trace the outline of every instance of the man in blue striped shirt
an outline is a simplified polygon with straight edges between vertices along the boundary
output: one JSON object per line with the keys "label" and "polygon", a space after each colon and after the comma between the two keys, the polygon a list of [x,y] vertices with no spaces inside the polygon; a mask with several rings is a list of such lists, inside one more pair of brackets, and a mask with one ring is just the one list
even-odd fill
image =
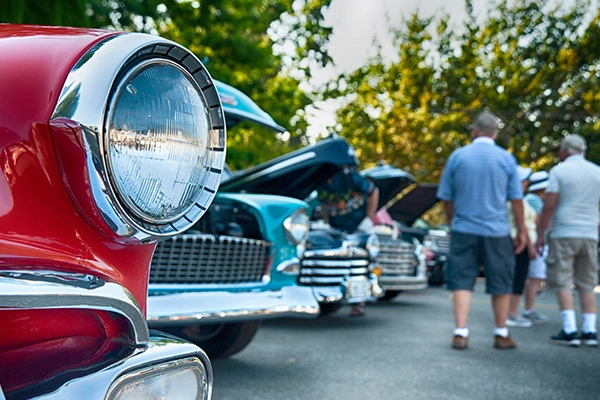
{"label": "man in blue striped shirt", "polygon": [[[451,227],[451,249],[446,271],[447,288],[453,291],[453,308],[456,325],[451,346],[457,349],[467,349],[469,332],[467,323],[473,288],[481,266],[485,268],[486,292],[492,295],[492,305],[495,319],[494,348],[509,349],[517,346],[505,326],[515,266],[515,255],[523,251],[529,240],[523,218],[522,188],[515,158],[504,149],[495,144],[498,131],[498,118],[490,112],[480,113],[471,127],[472,143],[453,152],[447,160],[437,194],[444,203],[445,212]],[[507,201],[511,202],[518,233],[514,241],[511,240]]]}

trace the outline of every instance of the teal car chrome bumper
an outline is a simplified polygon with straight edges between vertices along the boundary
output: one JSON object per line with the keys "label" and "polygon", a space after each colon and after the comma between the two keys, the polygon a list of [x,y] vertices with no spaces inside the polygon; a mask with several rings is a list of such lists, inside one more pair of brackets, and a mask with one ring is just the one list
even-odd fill
{"label": "teal car chrome bumper", "polygon": [[239,292],[231,292],[223,290],[215,291],[167,293],[157,294],[149,296],[148,303],[147,319],[150,327],[185,325],[200,323],[224,323],[287,317],[302,318],[313,318],[319,316],[319,306],[311,288],[304,287],[286,286],[278,290]]}

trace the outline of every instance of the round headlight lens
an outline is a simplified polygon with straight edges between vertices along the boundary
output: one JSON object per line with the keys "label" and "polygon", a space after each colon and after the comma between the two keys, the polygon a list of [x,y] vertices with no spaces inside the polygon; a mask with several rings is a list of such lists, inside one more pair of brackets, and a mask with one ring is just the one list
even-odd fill
{"label": "round headlight lens", "polygon": [[370,234],[368,238],[366,244],[366,248],[371,259],[375,259],[379,255],[380,249],[380,242],[378,236],[374,234]]}
{"label": "round headlight lens", "polygon": [[286,232],[286,235],[290,241],[295,245],[299,244],[306,240],[310,227],[309,218],[306,210],[302,209],[298,209],[291,214],[284,222],[284,228]]}
{"label": "round headlight lens", "polygon": [[210,124],[205,102],[195,81],[187,72],[174,63],[164,60],[154,60],[142,63],[128,73],[121,82],[112,101],[107,123],[106,147],[107,164],[110,169],[116,194],[129,210],[140,219],[153,223],[165,223],[180,218],[193,206],[203,188],[208,175],[205,165],[209,153],[207,144],[209,136]]}

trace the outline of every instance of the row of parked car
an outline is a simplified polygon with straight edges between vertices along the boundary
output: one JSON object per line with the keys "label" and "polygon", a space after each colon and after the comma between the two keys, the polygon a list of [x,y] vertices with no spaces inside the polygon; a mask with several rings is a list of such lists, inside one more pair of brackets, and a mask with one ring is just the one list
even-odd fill
{"label": "row of parked car", "polygon": [[[231,173],[225,164],[226,132],[240,121],[251,121],[283,132],[283,128],[239,90],[212,79],[202,63],[188,50],[172,42],[150,35],[69,28],[0,25],[0,319],[0,398],[153,398],[210,399],[213,375],[209,357],[226,357],[246,348],[264,319],[285,317],[312,318],[335,311],[344,304],[390,299],[403,291],[426,288],[436,269],[442,270],[446,236],[437,231],[419,232],[405,227],[436,202],[434,185],[421,185],[409,174],[385,164],[360,172],[380,188],[380,207],[386,207],[394,222],[371,231],[348,234],[312,218],[316,188],[344,165],[358,163],[351,145],[342,138],[332,137],[243,171]],[[393,203],[406,188],[414,189]]]}

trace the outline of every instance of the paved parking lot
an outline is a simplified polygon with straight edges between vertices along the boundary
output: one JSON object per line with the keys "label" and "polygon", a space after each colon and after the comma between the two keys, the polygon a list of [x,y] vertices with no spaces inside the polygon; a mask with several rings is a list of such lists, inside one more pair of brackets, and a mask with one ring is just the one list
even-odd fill
{"label": "paved parking lot", "polygon": [[474,296],[469,326],[471,330],[470,347],[466,352],[450,349],[453,322],[449,292],[439,287],[402,295],[390,302],[381,302],[368,307],[366,317],[349,319],[347,307],[333,315],[311,320],[276,320],[265,322],[252,343],[242,352],[228,359],[213,361],[215,373],[214,399],[296,399],[300,400],[333,399],[600,399],[600,348],[565,348],[548,343],[549,336],[560,330],[560,317],[553,294],[544,292],[538,297],[538,309],[550,317],[550,323],[529,328],[510,328],[518,346],[516,350],[498,350],[493,348],[493,323],[489,296],[484,294],[482,285],[478,284]]}

